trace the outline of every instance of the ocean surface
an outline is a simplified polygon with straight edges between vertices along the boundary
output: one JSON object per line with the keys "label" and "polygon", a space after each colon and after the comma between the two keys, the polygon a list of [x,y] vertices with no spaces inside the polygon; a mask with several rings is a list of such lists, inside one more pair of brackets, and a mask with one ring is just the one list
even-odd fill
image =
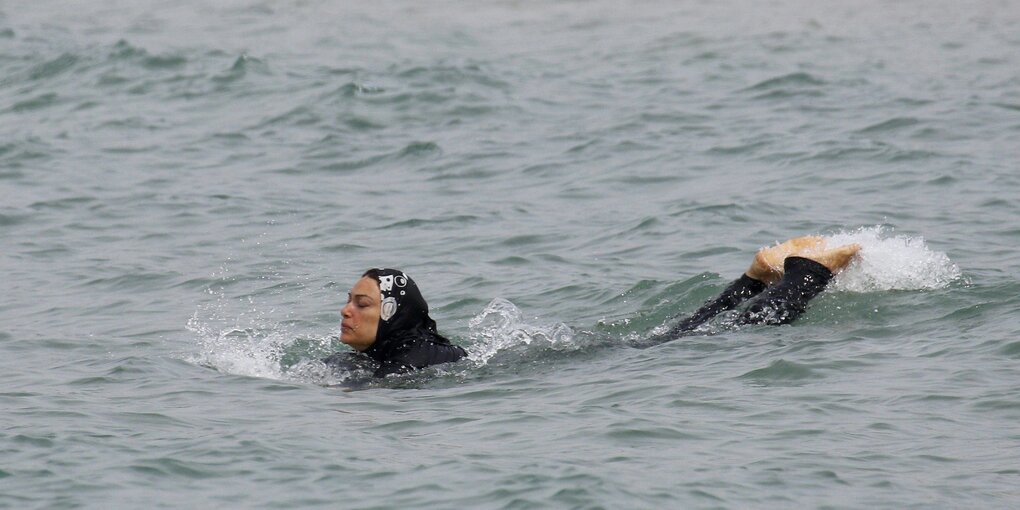
{"label": "ocean surface", "polygon": [[[488,508],[1020,508],[1020,3],[1012,1],[480,1],[67,1],[0,2],[0,508]],[[443,332],[470,351],[469,360],[351,388],[359,374],[331,372],[318,359],[346,348],[336,338],[346,293],[365,268],[398,266],[417,279]],[[711,298],[745,270],[757,248],[806,233],[863,245],[862,256],[791,326],[730,328],[722,318],[694,336],[646,349],[628,347]]]}

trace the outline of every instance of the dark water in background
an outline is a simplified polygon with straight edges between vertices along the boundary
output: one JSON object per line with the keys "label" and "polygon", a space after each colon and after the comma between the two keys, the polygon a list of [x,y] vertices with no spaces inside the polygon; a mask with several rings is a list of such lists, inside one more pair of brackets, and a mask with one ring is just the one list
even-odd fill
{"label": "dark water in background", "polygon": [[[12,508],[145,507],[335,508],[1016,507],[1020,502],[1020,288],[1019,284],[1020,4],[1013,2],[656,2],[622,5],[612,2],[195,2],[16,3],[0,5],[0,504]],[[363,269],[379,265],[403,267],[420,282],[444,331],[470,350],[471,360],[350,393],[337,387],[348,375],[325,373],[315,358],[343,347],[332,340],[346,291]],[[795,326],[722,330],[645,350],[624,348],[680,311],[691,311],[745,269],[755,248],[806,232],[864,244],[864,256]]]}

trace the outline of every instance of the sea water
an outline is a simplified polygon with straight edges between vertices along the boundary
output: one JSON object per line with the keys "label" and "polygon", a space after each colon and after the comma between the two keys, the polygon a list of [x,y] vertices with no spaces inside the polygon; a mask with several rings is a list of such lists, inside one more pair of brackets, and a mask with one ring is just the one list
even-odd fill
{"label": "sea water", "polygon": [[[0,508],[1012,508],[1020,504],[1020,301],[1017,198],[1020,193],[1020,7],[1009,1],[717,2],[422,2],[226,1],[61,3],[47,0],[0,5]],[[418,281],[442,332],[469,351],[462,362],[357,385],[364,373],[329,370],[319,359],[346,348],[336,338],[346,293],[365,268],[399,266]],[[710,299],[747,268],[757,248],[807,233],[862,246],[861,254],[793,325],[731,327],[723,316],[687,338],[645,349],[629,347]]]}

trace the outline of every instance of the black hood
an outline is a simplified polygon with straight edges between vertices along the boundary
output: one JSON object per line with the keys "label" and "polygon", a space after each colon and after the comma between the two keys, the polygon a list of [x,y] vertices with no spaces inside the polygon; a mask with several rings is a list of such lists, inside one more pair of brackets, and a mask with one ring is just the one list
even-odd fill
{"label": "black hood", "polygon": [[365,276],[375,279],[379,285],[381,293],[380,320],[378,326],[376,340],[365,352],[374,358],[384,355],[388,351],[399,346],[405,339],[426,336],[436,343],[450,343],[446,339],[438,335],[435,322],[429,315],[428,305],[414,281],[402,271],[396,269],[380,268],[366,271]]}

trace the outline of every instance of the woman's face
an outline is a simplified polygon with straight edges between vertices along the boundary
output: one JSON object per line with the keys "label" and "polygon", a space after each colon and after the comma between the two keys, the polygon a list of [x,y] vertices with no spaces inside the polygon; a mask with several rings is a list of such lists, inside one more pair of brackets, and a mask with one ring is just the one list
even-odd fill
{"label": "woman's face", "polygon": [[378,284],[373,278],[363,277],[351,288],[346,305],[342,308],[341,341],[359,351],[363,351],[367,349],[375,342],[380,318],[381,292]]}

